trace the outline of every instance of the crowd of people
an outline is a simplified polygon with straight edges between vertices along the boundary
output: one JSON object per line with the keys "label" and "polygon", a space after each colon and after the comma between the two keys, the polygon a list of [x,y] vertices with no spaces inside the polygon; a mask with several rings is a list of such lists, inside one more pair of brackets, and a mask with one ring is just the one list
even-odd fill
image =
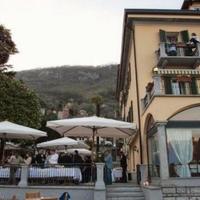
{"label": "crowd of people", "polygon": [[81,156],[77,150],[75,150],[74,154],[70,154],[66,152],[61,152],[59,153],[52,149],[53,150],[49,150],[43,151],[45,150],[40,150],[34,154],[32,156],[31,153],[21,154],[18,153],[13,151],[10,155],[9,154],[5,160],[7,164],[18,165],[22,164],[31,165],[45,166],[52,165],[60,164],[65,165],[78,164],[91,163],[91,156]]}
{"label": "crowd of people", "polygon": [[38,167],[41,168],[54,166],[61,165],[67,167],[79,167],[82,175],[82,182],[88,182],[92,179],[91,178],[95,179],[94,173],[94,169],[92,172],[92,163],[91,156],[85,155],[87,156],[81,156],[77,150],[74,151],[74,154],[70,154],[66,152],[61,152],[59,153],[52,149],[53,150],[40,150],[33,155],[30,154],[32,153],[21,154],[16,152],[12,152],[10,155],[9,154],[5,160],[5,164],[9,164],[10,166],[10,181],[9,179],[10,184],[14,184],[16,183],[15,176],[16,170],[17,172],[18,165],[30,165],[34,167]]}
{"label": "crowd of people", "polygon": [[[91,169],[92,163],[91,156],[81,156],[77,150],[74,151],[74,154],[70,154],[66,152],[62,152],[58,153],[57,151],[52,149],[50,150],[44,150],[42,149],[38,151],[33,155],[30,154],[32,153],[28,153],[20,155],[20,154],[16,152],[12,152],[6,159],[6,164],[9,164],[15,166],[14,168],[13,166],[13,173],[16,171],[16,166],[22,164],[35,166],[40,167],[46,167],[58,165],[62,165],[66,167],[79,167],[81,171],[83,177],[86,182],[90,180],[91,174]],[[104,180],[107,185],[112,184],[112,175],[113,161],[111,153],[111,151],[106,151],[104,155],[105,166],[104,173]],[[127,183],[127,159],[124,153],[120,151],[120,165],[122,169],[122,175],[121,182]]]}

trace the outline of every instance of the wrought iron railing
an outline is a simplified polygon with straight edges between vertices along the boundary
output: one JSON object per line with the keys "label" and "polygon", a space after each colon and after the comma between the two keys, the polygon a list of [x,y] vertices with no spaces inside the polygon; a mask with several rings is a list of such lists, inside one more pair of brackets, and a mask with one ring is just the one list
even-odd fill
{"label": "wrought iron railing", "polygon": [[3,185],[17,185],[19,183],[21,176],[21,166],[19,165],[14,165],[10,164],[8,165],[1,165],[0,168],[0,184]]}

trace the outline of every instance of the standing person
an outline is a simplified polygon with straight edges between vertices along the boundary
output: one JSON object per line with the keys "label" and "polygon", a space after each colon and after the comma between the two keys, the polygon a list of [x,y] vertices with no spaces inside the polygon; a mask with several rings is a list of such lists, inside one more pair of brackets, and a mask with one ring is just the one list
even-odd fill
{"label": "standing person", "polygon": [[20,164],[22,164],[24,162],[22,157],[16,153],[14,152],[11,153],[13,154],[9,157],[7,162],[10,164],[10,173],[9,182],[10,184],[14,184],[15,186],[16,182],[16,172]]}
{"label": "standing person", "polygon": [[75,154],[73,158],[73,163],[76,164],[80,164],[80,166],[83,162],[83,160],[81,156],[80,156],[78,151],[77,150],[73,151],[75,152]]}
{"label": "standing person", "polygon": [[47,158],[46,160],[46,164],[48,164],[53,165],[58,164],[58,159],[59,155],[57,154],[55,150],[50,150],[50,154]]}
{"label": "standing person", "polygon": [[200,41],[196,34],[197,33],[192,33],[191,36],[190,43],[196,46],[198,42],[199,44],[200,42]]}
{"label": "standing person", "polygon": [[120,164],[122,168],[122,182],[127,183],[127,173],[126,175],[127,171],[127,159],[124,153],[125,152],[121,152],[121,157]]}
{"label": "standing person", "polygon": [[197,44],[200,43],[200,41],[196,34],[197,33],[192,33],[191,36],[191,38],[189,42],[189,46],[190,44],[191,46],[192,55],[195,55],[197,51]]}
{"label": "standing person", "polygon": [[104,158],[105,164],[105,182],[107,185],[112,184],[112,156],[110,151],[107,151]]}
{"label": "standing person", "polygon": [[41,166],[43,166],[45,162],[46,157],[43,150],[39,150],[38,154],[36,155],[35,160],[36,164],[37,164]]}
{"label": "standing person", "polygon": [[27,165],[31,165],[32,161],[32,157],[31,157],[30,153],[27,153],[24,159],[24,163]]}

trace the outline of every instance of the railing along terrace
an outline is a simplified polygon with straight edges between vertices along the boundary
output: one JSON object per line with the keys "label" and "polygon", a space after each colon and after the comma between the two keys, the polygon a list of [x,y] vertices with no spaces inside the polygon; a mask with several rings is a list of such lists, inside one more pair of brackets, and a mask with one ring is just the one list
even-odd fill
{"label": "railing along terrace", "polygon": [[64,164],[54,165],[35,165],[29,166],[28,173],[28,185],[76,185],[81,184],[94,185],[94,183],[96,179],[96,168],[95,164],[91,163],[62,163]]}
{"label": "railing along terrace", "polygon": [[149,177],[160,177],[160,166],[158,165],[149,164],[148,167],[148,171]]}
{"label": "railing along terrace", "polygon": [[1,165],[0,168],[0,184],[3,185],[17,185],[19,183],[21,176],[21,167],[20,165],[8,164],[10,165],[5,164],[7,165]]}

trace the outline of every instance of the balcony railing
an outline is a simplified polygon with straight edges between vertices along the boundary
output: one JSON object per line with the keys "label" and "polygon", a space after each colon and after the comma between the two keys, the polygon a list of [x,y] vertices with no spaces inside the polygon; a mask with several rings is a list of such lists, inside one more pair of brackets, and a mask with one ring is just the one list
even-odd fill
{"label": "balcony railing", "polygon": [[152,87],[151,90],[147,91],[145,97],[141,99],[141,103],[143,110],[148,106],[151,101],[153,96],[158,95],[159,97],[159,95],[184,96],[189,96],[200,95],[200,85],[192,86],[188,84],[186,85],[181,85],[175,84],[170,85],[171,89],[171,91],[167,93],[166,90],[165,86],[163,82],[163,81],[160,76],[156,76],[158,77],[154,77],[154,82]]}
{"label": "balcony railing", "polygon": [[176,48],[177,50],[175,54],[170,54],[169,50],[168,49],[168,44],[166,43],[160,43],[160,46],[158,51],[156,51],[158,58],[158,67],[164,68],[168,66],[183,66],[186,68],[196,68],[200,63],[200,43],[197,43],[197,46],[195,47],[188,45],[190,44],[180,43],[176,44]]}
{"label": "balcony railing", "polygon": [[[94,185],[95,182],[97,177],[96,176],[96,165],[93,163],[70,164],[68,163],[69,164],[49,165],[38,165],[26,166],[27,174],[26,173],[28,185],[76,185],[81,184]],[[22,170],[22,166],[16,165],[3,165],[5,166],[0,166],[0,185],[20,185],[21,177],[22,175],[23,177]]]}

